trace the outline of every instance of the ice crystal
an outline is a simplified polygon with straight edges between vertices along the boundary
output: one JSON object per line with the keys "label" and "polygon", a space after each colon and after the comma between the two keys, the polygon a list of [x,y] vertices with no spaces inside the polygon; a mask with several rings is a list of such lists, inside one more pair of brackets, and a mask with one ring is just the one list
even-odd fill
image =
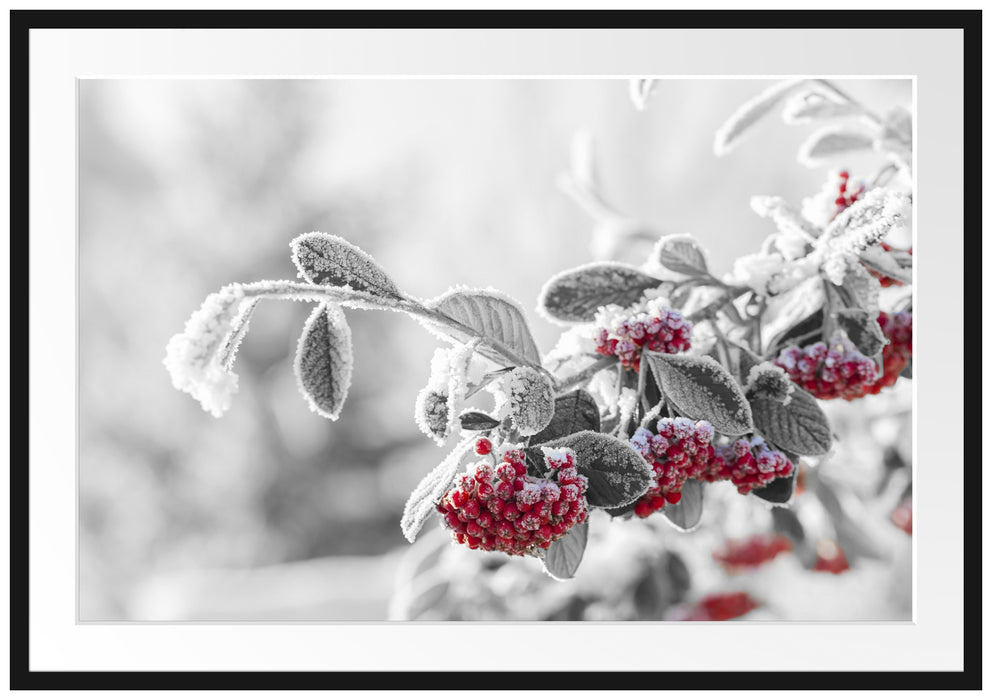
{"label": "ice crystal", "polygon": [[537,434],[547,426],[554,414],[554,390],[549,378],[543,373],[528,367],[518,367],[509,374],[504,381],[506,385],[505,391],[509,394],[510,414],[521,435],[526,436]]}
{"label": "ice crystal", "polygon": [[200,402],[202,407],[216,417],[220,417],[230,406],[232,397],[238,386],[238,376],[224,367],[221,353],[230,335],[244,299],[243,291],[239,285],[230,285],[217,292],[209,295],[198,310],[187,320],[183,333],[174,335],[167,344],[166,355],[163,361],[169,372],[175,388],[190,394]]}

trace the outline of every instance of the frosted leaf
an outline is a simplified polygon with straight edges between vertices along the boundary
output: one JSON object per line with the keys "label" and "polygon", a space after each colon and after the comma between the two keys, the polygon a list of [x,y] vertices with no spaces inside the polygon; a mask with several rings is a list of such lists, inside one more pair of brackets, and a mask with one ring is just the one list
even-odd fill
{"label": "frosted leaf", "polygon": [[781,197],[756,196],[751,199],[750,205],[753,211],[763,218],[770,218],[782,234],[797,237],[807,242],[813,241],[821,235],[822,230],[818,228],[790,206]]}
{"label": "frosted leaf", "polygon": [[525,451],[537,460],[543,460],[542,447],[565,448],[572,450],[578,472],[589,480],[585,498],[592,507],[615,508],[634,502],[646,492],[653,480],[653,471],[649,464],[626,442],[605,434],[591,431],[583,431],[561,438],[557,438],[546,443],[529,447]]}
{"label": "frosted leaf", "polygon": [[807,257],[794,261],[787,261],[779,252],[765,253],[760,252],[742,256],[736,260],[731,273],[724,276],[724,282],[733,286],[744,285],[764,295],[773,296],[784,293],[818,272],[818,260]]}
{"label": "frosted leaf", "polygon": [[750,407],[739,385],[725,368],[710,357],[679,354],[674,355],[646,352],[650,367],[667,399],[674,403],[681,413],[695,420],[708,420],[717,431],[729,436],[740,435],[753,431],[753,424]]}
{"label": "frosted leaf", "polygon": [[798,387],[794,387],[788,407],[774,398],[764,397],[756,397],[752,399],[751,405],[756,429],[779,448],[807,455],[823,455],[828,453],[832,445],[832,435],[828,420],[816,400],[807,392]]}
{"label": "frosted leaf", "polygon": [[337,420],[351,383],[353,360],[351,333],[343,312],[337,305],[326,303],[316,307],[306,322],[297,346],[294,364],[294,371],[299,389],[306,399],[311,410],[332,420]]}
{"label": "frosted leaf", "polygon": [[855,265],[848,270],[841,286],[851,306],[865,311],[877,318],[879,311],[879,295],[882,288],[879,280],[861,265]]}
{"label": "frosted leaf", "polygon": [[753,489],[751,494],[770,503],[777,505],[784,505],[790,502],[795,492],[799,461],[798,456],[790,453],[783,448],[781,449],[794,467],[788,476],[776,478],[766,486]]}
{"label": "frosted leaf", "polygon": [[647,101],[651,95],[656,81],[652,78],[636,78],[629,80],[629,92],[630,98],[634,104],[635,108],[639,111],[645,111]]}
{"label": "frosted leaf", "polygon": [[836,156],[849,154],[873,149],[874,139],[872,135],[846,127],[826,127],[811,134],[800,146],[798,152],[798,162],[809,167],[816,167],[820,165],[826,160]]}
{"label": "frosted leaf", "polygon": [[849,102],[842,101],[817,90],[805,90],[796,93],[786,100],[782,113],[783,122],[792,125],[809,123],[815,121],[857,116],[862,114],[861,109]]}
{"label": "frosted leaf", "polygon": [[679,502],[675,504],[667,504],[660,512],[676,529],[682,532],[691,532],[698,526],[702,516],[703,508],[703,484],[695,479],[688,479],[683,485]]}
{"label": "frosted leaf", "polygon": [[626,307],[638,302],[646,290],[658,287],[663,282],[629,265],[618,263],[597,263],[588,264],[558,273],[546,283],[539,294],[537,312],[545,318],[556,323],[577,323],[593,321],[600,307],[611,305]]}
{"label": "frosted leaf", "polygon": [[[523,312],[518,304],[507,296],[495,290],[456,288],[428,303],[428,307],[440,312],[477,333],[484,338],[477,351],[499,363],[505,362],[503,355],[487,345],[487,341],[492,341],[509,349],[525,360],[540,364],[540,354]],[[466,341],[472,338],[465,336]]]}
{"label": "frosted leaf", "polygon": [[837,312],[835,316],[838,325],[846,334],[857,349],[864,355],[875,360],[877,364],[881,365],[881,353],[884,347],[890,342],[883,332],[877,320],[878,314],[874,314],[858,309],[844,309]]}
{"label": "frosted leaf", "polygon": [[693,236],[689,234],[672,234],[661,238],[655,246],[652,257],[664,267],[674,272],[695,276],[708,273],[706,256],[702,248]]}
{"label": "frosted leaf", "polygon": [[757,122],[777,107],[787,95],[791,94],[805,80],[787,80],[776,83],[765,90],[739,107],[731,116],[716,132],[714,143],[714,151],[717,156],[723,156],[730,152],[737,144],[745,133]]}
{"label": "frosted leaf", "polygon": [[228,371],[232,370],[234,362],[242,341],[249,329],[250,319],[259,301],[258,297],[247,301],[241,305],[239,313],[232,323],[232,329],[225,342],[220,357],[221,362]]}
{"label": "frosted leaf", "polygon": [[510,406],[510,416],[521,435],[528,436],[536,434],[548,426],[555,412],[554,390],[550,380],[545,374],[528,367],[517,367],[505,379]]}
{"label": "frosted leaf", "polygon": [[292,259],[297,268],[300,277],[313,284],[344,287],[396,299],[403,296],[395,284],[370,255],[353,244],[340,237],[320,232],[310,232],[299,236],[291,241]]}
{"label": "frosted leaf", "polygon": [[867,265],[873,270],[906,284],[912,284],[912,256],[902,251],[886,251],[880,247],[873,247],[865,250],[859,256],[860,261]]}
{"label": "frosted leaf", "polygon": [[562,537],[551,544],[543,557],[543,569],[546,574],[559,581],[573,578],[582,560],[588,537],[588,522],[583,522],[572,526]]}
{"label": "frosted leaf", "polygon": [[476,410],[465,410],[459,416],[459,420],[462,430],[475,431],[485,431],[494,429],[500,425],[500,421],[484,412]]}
{"label": "frosted leaf", "polygon": [[224,365],[223,350],[230,338],[244,298],[240,285],[230,285],[208,296],[198,310],[194,312],[186,322],[183,333],[175,335],[169,340],[163,362],[169,372],[174,388],[188,393],[198,400],[203,408],[214,416],[219,417],[230,407],[231,399],[237,388],[237,376]]}
{"label": "frosted leaf", "polygon": [[594,398],[586,390],[578,389],[556,398],[554,406],[554,414],[548,425],[541,431],[531,438],[531,443],[538,444],[585,430],[600,431],[600,420],[599,409]]}
{"label": "frosted leaf", "polygon": [[887,114],[881,131],[875,140],[873,145],[876,151],[885,154],[900,167],[907,171],[912,171],[912,116],[909,111],[901,107],[896,107]]}
{"label": "frosted leaf", "polygon": [[796,387],[782,368],[768,361],[752,365],[747,373],[744,390],[746,395],[752,399],[752,410],[754,397],[767,398],[779,402],[782,406],[786,406],[791,402],[792,396]]}
{"label": "frosted leaf", "polygon": [[401,521],[401,528],[406,539],[412,543],[432,512],[436,512],[436,506],[448,489],[460,469],[460,460],[474,442],[475,438],[471,437],[458,444],[450,454],[415,487],[405,506]]}
{"label": "frosted leaf", "polygon": [[632,388],[622,388],[617,404],[617,409],[619,413],[620,429],[618,436],[621,439],[627,439],[626,427],[632,418],[638,402],[638,395],[636,390]]}
{"label": "frosted leaf", "polygon": [[[912,229],[912,201],[909,195],[884,188],[877,188],[868,191],[857,201],[838,215],[817,242],[817,248],[823,258],[823,270],[828,279],[838,286],[842,285],[848,270],[863,257],[872,265],[887,267],[884,252],[879,248],[871,250],[895,229],[904,227]],[[902,280],[908,276],[900,269],[880,269],[885,275],[894,272],[894,278]]]}

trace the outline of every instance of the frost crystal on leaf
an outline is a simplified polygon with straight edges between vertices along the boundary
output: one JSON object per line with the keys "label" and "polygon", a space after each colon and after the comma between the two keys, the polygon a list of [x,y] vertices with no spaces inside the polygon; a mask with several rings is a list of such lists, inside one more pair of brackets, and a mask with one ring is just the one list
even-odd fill
{"label": "frost crystal on leaf", "polygon": [[209,295],[198,310],[187,320],[183,333],[173,336],[167,344],[166,355],[163,362],[170,374],[174,388],[190,394],[200,402],[202,407],[216,417],[220,417],[230,407],[232,395],[237,391],[237,375],[225,368],[220,353],[230,335],[244,297],[240,285],[231,285]]}
{"label": "frost crystal on leaf", "polygon": [[315,284],[344,287],[393,298],[402,296],[395,284],[368,253],[342,238],[321,232],[310,232],[299,236],[291,241],[292,258],[298,269],[299,276],[309,282]]}
{"label": "frost crystal on leaf", "polygon": [[353,367],[353,353],[351,343],[351,333],[342,310],[335,304],[326,303],[317,307],[307,321],[298,344],[294,367],[298,385],[311,410],[332,420],[337,420],[350,386]]}
{"label": "frost crystal on leaf", "polygon": [[506,391],[509,395],[510,414],[521,435],[526,436],[537,434],[549,424],[553,416],[555,408],[553,387],[549,378],[542,373],[528,367],[518,367],[505,378]]}
{"label": "frost crystal on leaf", "polygon": [[437,348],[431,360],[431,372],[427,384],[418,395],[415,407],[415,419],[420,430],[440,445],[447,439],[458,420],[458,412],[467,392],[468,386],[467,378],[473,361],[475,342],[465,345],[457,344],[452,348]]}
{"label": "frost crystal on leaf", "polygon": [[907,195],[884,188],[877,188],[868,191],[856,202],[839,214],[816,244],[817,251],[822,257],[822,269],[826,277],[837,286],[842,285],[849,269],[858,263],[859,256],[882,241],[893,229],[912,226],[911,198]]}

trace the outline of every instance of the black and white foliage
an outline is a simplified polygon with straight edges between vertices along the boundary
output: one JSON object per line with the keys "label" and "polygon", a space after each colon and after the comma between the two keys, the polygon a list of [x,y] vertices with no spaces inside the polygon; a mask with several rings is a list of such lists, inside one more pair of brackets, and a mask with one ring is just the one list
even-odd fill
{"label": "black and white foliage", "polygon": [[[311,231],[291,240],[291,258],[300,279],[229,285],[210,295],[168,345],[165,363],[175,387],[192,395],[215,417],[225,413],[238,386],[233,361],[259,299],[316,303],[298,342],[294,366],[300,392],[313,411],[334,421],[343,410],[352,376],[354,347],[343,309],[394,311],[412,316],[439,339],[426,382],[415,401],[415,423],[438,446],[454,441],[454,449],[414,488],[400,521],[403,534],[412,543],[428,518],[442,507],[470,459],[493,455],[479,475],[503,468],[506,482],[529,490],[526,513],[541,493],[549,505],[563,493],[581,493],[584,505],[623,517],[659,511],[677,531],[691,531],[705,518],[704,475],[709,481],[732,478],[709,466],[663,491],[658,474],[675,458],[646,451],[644,436],[664,425],[678,431],[671,440],[692,434],[722,455],[754,448],[761,468],[788,463],[789,470],[750,484],[738,473],[737,488],[775,505],[788,505],[793,497],[802,459],[830,454],[835,439],[812,380],[802,385],[794,378],[800,369],[781,359],[786,348],[809,348],[824,355],[840,346],[874,361],[880,377],[891,344],[880,324],[882,279],[886,285],[912,283],[912,255],[884,243],[893,232],[912,228],[912,195],[875,180],[858,184],[845,171],[800,205],[772,195],[755,195],[750,206],[774,230],[759,251],[742,257],[721,277],[712,269],[702,243],[689,234],[654,236],[655,246],[642,265],[599,260],[554,274],[536,296],[539,316],[565,328],[557,347],[543,356],[521,305],[495,289],[453,288],[426,302],[408,295],[372,255],[336,235]],[[780,82],[745,103],[716,134],[714,149],[727,156],[763,118],[780,109],[786,124],[817,126],[800,150],[800,160],[811,166],[855,151],[880,153],[886,161],[880,172],[908,171],[912,153],[912,116],[897,109],[879,118],[824,79],[799,79]],[[577,575],[591,525],[583,519],[534,552],[550,576],[564,580]],[[601,222],[631,223],[604,203],[591,161],[579,159],[567,181],[567,190]],[[645,110],[658,82],[647,78],[630,81],[630,98]],[[516,473],[496,460],[511,454],[522,454],[528,474]],[[842,376],[840,359],[812,368],[829,378]],[[496,399],[494,407],[471,404],[484,389]],[[486,535],[472,536],[469,546],[486,548]],[[475,489],[473,478],[463,476],[461,489]]]}

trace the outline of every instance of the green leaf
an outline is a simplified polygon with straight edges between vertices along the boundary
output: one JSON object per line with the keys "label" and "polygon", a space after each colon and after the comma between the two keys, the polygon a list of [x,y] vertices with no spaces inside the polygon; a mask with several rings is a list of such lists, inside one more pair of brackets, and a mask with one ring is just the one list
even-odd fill
{"label": "green leaf", "polygon": [[302,278],[313,284],[344,287],[390,298],[399,298],[403,296],[394,283],[369,254],[340,237],[318,232],[311,232],[299,236],[290,243],[292,258]]}
{"label": "green leaf", "polygon": [[582,559],[588,538],[588,523],[584,522],[573,526],[558,540],[551,544],[545,554],[543,561],[543,571],[556,580],[566,580],[574,577],[576,571]]}
{"label": "green leaf", "polygon": [[678,503],[674,504],[667,503],[659,512],[677,529],[684,532],[690,531],[697,527],[701,519],[703,510],[703,483],[694,479],[688,479],[683,486],[682,496]]}
{"label": "green leaf", "polygon": [[544,458],[540,447],[559,448],[568,448],[573,451],[578,472],[589,480],[586,498],[591,507],[616,508],[635,501],[645,493],[653,482],[653,470],[643,457],[626,442],[605,434],[589,431],[582,431],[577,433],[526,448],[533,461]]}
{"label": "green leaf", "polygon": [[645,274],[633,266],[619,263],[592,263],[559,273],[548,281],[539,294],[537,311],[552,321],[564,323],[589,322],[594,319],[599,308],[612,303],[625,308],[639,301],[646,290],[656,288],[663,284],[660,280]]}
{"label": "green leaf", "polygon": [[695,420],[704,419],[709,421],[718,432],[731,436],[752,432],[754,427],[750,407],[740,386],[726,369],[712,358],[692,355],[655,353],[650,351],[644,353],[666,397],[686,416]]}
{"label": "green leaf", "polygon": [[[504,295],[488,290],[459,290],[451,291],[428,303],[428,307],[440,312],[477,333],[485,339],[495,342],[511,350],[527,361],[540,365],[541,357],[523,312],[516,303]],[[479,347],[479,352],[502,364],[506,359],[499,353],[491,351],[484,344]],[[446,332],[452,331],[446,327]]]}
{"label": "green leaf", "polygon": [[530,441],[531,444],[538,444],[585,430],[600,432],[600,417],[598,405],[592,395],[583,389],[577,389],[555,399],[554,414],[549,424],[541,431],[533,436]]}
{"label": "green leaf", "polygon": [[688,234],[673,234],[660,239],[655,249],[658,262],[667,269],[679,273],[690,275],[704,275],[709,274],[705,255],[695,238]]}
{"label": "green leaf", "polygon": [[462,429],[474,431],[484,431],[493,429],[501,425],[499,420],[479,411],[465,411],[459,417],[459,419]]}
{"label": "green leaf", "polygon": [[350,330],[342,310],[336,305],[327,303],[318,305],[307,320],[297,346],[294,369],[300,391],[307,400],[312,411],[336,421],[346,397],[351,380],[353,364],[353,355]]}
{"label": "green leaf", "polygon": [[756,397],[751,401],[751,405],[755,428],[761,435],[778,447],[803,455],[823,455],[828,453],[832,444],[832,435],[828,420],[816,399],[798,386],[794,386],[788,403],[784,404],[772,398]]}
{"label": "green leaf", "polygon": [[436,513],[436,506],[444,495],[460,470],[462,457],[474,443],[474,437],[462,441],[442,462],[423,478],[413,491],[405,506],[401,521],[401,530],[408,541],[413,542],[431,513]]}

